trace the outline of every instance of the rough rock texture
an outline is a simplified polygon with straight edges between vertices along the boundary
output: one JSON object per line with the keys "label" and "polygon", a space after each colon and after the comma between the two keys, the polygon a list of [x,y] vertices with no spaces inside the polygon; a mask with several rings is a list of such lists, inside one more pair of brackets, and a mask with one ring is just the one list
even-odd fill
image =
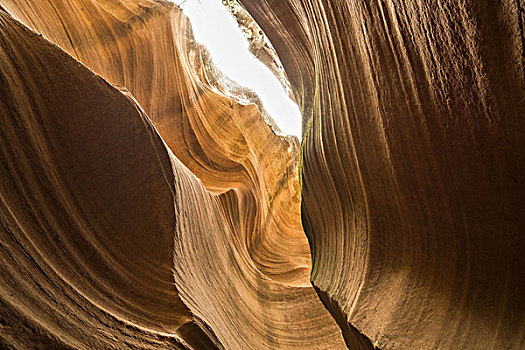
{"label": "rough rock texture", "polygon": [[191,314],[178,297],[171,273],[174,217],[172,194],[174,190],[168,154],[160,138],[142,110],[132,100],[52,44],[23,27],[2,11],[0,15],[0,44],[1,170],[1,295],[2,345],[23,348],[67,347],[78,348],[120,348],[124,345],[145,348],[178,347],[178,336],[159,333],[175,329],[191,320]]}
{"label": "rough rock texture", "polygon": [[4,329],[0,335],[4,345],[18,347],[57,346],[79,348],[165,348],[169,347],[246,349],[251,348],[340,348],[345,346],[339,329],[310,284],[310,250],[301,226],[297,138],[277,136],[263,118],[253,94],[231,84],[210,65],[205,52],[193,43],[187,20],[176,7],[164,1],[43,1],[1,0],[0,5],[18,20],[45,36],[102,77],[98,76],[58,48],[19,24],[2,11],[2,142],[2,206],[3,262],[1,295]]}
{"label": "rough rock texture", "polygon": [[[230,349],[313,348],[390,349],[520,349],[525,347],[524,273],[525,149],[524,5],[522,1],[338,0],[244,0],[240,1],[269,37],[281,60],[305,119],[301,169],[298,140],[279,136],[254,95],[232,83],[214,68],[205,51],[194,43],[187,20],[174,5],[162,0],[0,0],[0,348],[148,349],[159,348]],[[282,79],[280,66],[258,32],[251,46]],[[248,28],[258,28],[243,11],[239,20]]]}
{"label": "rough rock texture", "polygon": [[270,0],[240,0],[268,36],[280,57],[305,116],[302,175],[302,219],[312,250],[313,265],[312,278],[321,298],[338,321],[350,348],[370,348],[361,332],[375,345],[385,349],[523,349],[525,345],[524,271],[525,179],[524,3],[520,1],[466,1]]}

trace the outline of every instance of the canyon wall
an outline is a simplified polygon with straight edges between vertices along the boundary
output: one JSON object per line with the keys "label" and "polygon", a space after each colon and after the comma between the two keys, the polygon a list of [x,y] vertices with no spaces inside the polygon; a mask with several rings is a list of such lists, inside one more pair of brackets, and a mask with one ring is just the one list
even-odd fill
{"label": "canyon wall", "polygon": [[[311,268],[310,250],[300,222],[299,145],[297,138],[278,136],[253,93],[235,85],[214,68],[206,52],[193,41],[188,21],[174,5],[163,1],[2,1],[2,97],[3,152],[2,156],[4,248],[2,298],[4,306],[2,341],[8,347],[52,346],[80,348],[314,348],[340,348],[345,346],[337,324],[319,300],[308,279]],[[11,15],[43,38],[16,22]]]}
{"label": "canyon wall", "polygon": [[303,111],[302,220],[311,246],[313,263],[312,280],[321,298],[340,325],[350,348],[359,348],[363,333],[376,346],[386,349],[516,349],[525,347],[524,270],[525,124],[523,1],[459,1],[271,0],[256,1],[240,0],[268,36],[280,57]]}
{"label": "canyon wall", "polygon": [[[522,1],[492,1],[240,0],[271,42],[279,57],[258,36],[252,46],[280,79],[287,78],[303,114],[303,142],[280,134],[253,92],[236,85],[215,68],[206,51],[194,42],[188,20],[174,4],[161,0],[0,0],[0,348],[148,349],[306,349],[490,349],[519,349],[525,347],[524,271],[525,149],[524,5]],[[253,23],[243,10],[241,23]]]}

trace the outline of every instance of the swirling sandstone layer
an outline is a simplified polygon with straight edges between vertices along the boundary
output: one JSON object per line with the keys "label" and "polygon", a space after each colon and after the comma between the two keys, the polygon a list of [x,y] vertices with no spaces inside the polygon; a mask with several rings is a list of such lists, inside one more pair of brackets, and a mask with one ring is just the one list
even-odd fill
{"label": "swirling sandstone layer", "polygon": [[[300,196],[298,178],[298,144],[295,138],[276,136],[261,114],[256,98],[217,73],[202,50],[192,40],[188,22],[174,6],[164,1],[46,1],[2,0],[2,42],[2,175],[2,300],[3,345],[18,347],[54,346],[80,348],[340,348],[344,344],[337,326],[309,283],[310,253],[300,222]],[[60,47],[53,45],[16,22],[11,15]]]}
{"label": "swirling sandstone layer", "polygon": [[349,348],[371,348],[364,335],[375,345],[387,349],[521,349],[525,347],[524,270],[525,155],[524,6],[522,1],[462,1],[270,0],[258,1],[240,0],[269,37],[280,57],[305,116],[302,176],[303,204],[303,224],[312,249],[313,266],[312,279],[321,297],[340,325]]}
{"label": "swirling sandstone layer", "polygon": [[[118,6],[112,1],[44,1],[2,0],[3,5],[18,19],[60,46],[76,58],[114,84],[126,87],[142,106],[176,156],[200,178],[208,189],[218,194],[235,189],[246,203],[242,209],[256,212],[240,213],[247,244],[260,246],[261,255],[281,254],[280,258],[295,261],[280,267],[303,275],[299,284],[308,284],[309,258],[307,242],[303,235],[299,218],[299,193],[296,180],[298,148],[295,139],[276,137],[261,117],[255,105],[244,105],[223,94],[242,96],[245,103],[250,102],[251,93],[234,86],[221,77],[219,82],[205,55],[192,41],[187,19],[172,4],[165,2],[152,2],[149,7],[137,6],[123,2]],[[264,237],[265,233],[284,233],[282,243],[287,245],[288,249],[272,249],[268,247],[276,237]],[[271,216],[280,209],[284,216],[276,222]],[[279,230],[261,230],[268,226],[283,225]],[[261,258],[263,266],[267,259],[254,254],[255,259]],[[118,9],[108,9],[105,3],[110,3]]]}
{"label": "swirling sandstone layer", "polygon": [[58,48],[22,26],[2,11],[0,15],[1,27],[0,55],[1,107],[2,111],[1,146],[2,283],[1,287],[2,345],[20,348],[63,347],[78,348],[118,348],[122,345],[147,348],[178,347],[178,337],[165,335],[191,320],[191,314],[178,297],[171,271],[175,219],[172,198],[174,183],[167,181],[171,172],[169,158],[161,140],[143,111],[132,99],[111,86]]}
{"label": "swirling sandstone layer", "polygon": [[[280,57],[305,118],[302,154],[302,219],[309,243],[301,228],[297,139],[275,135],[256,97],[219,74],[203,50],[193,42],[188,22],[171,3],[156,0],[0,0],[0,190],[1,197],[0,346],[19,348],[229,348],[340,348],[345,343],[351,349],[472,348],[517,349],[525,347],[524,270],[525,125],[523,3],[519,1],[461,1],[453,4],[442,1],[289,0],[241,1],[267,34]],[[261,45],[265,60],[282,79],[283,74],[271,51]]]}

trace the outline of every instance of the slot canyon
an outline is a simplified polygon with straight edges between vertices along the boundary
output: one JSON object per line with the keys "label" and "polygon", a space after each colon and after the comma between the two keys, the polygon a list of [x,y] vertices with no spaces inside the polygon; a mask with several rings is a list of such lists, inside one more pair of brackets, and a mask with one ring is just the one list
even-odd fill
{"label": "slot canyon", "polygon": [[165,0],[0,0],[0,349],[525,349],[525,4],[524,0],[227,0],[222,3],[234,7],[237,20],[249,33],[250,50],[283,82],[302,113],[302,138],[282,133],[255,92],[232,81],[217,68],[206,48],[197,42],[182,6]]}

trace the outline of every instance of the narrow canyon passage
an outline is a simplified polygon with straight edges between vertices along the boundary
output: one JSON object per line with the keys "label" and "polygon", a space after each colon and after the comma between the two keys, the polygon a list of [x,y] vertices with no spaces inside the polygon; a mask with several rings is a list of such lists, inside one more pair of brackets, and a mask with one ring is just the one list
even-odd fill
{"label": "narrow canyon passage", "polygon": [[[68,83],[69,71],[38,70],[41,76],[30,73],[26,78],[51,82],[26,92],[43,97],[28,97],[9,110],[20,111],[44,119],[12,134],[8,140],[29,138],[35,128],[43,130],[42,143],[62,141],[43,152],[42,159],[52,158],[59,181],[46,191],[60,193],[64,212],[51,214],[60,218],[47,233],[60,237],[39,248],[47,268],[58,275],[52,284],[66,283],[76,295],[85,297],[81,312],[64,297],[57,301],[72,311],[61,313],[61,322],[40,321],[41,313],[11,309],[4,319],[19,319],[27,314],[51,330],[47,346],[121,348],[124,343],[132,347],[245,348],[344,348],[344,343],[338,326],[318,298],[309,281],[311,267],[310,250],[300,222],[299,142],[296,137],[278,135],[260,111],[264,110],[256,95],[222,75],[210,60],[209,54],[194,41],[187,17],[170,2],[151,3],[147,10],[127,4],[111,8],[111,2],[67,1],[13,2],[2,4],[11,11],[5,15],[10,27],[21,28],[9,14],[55,43],[77,59],[102,77],[100,79],[78,64],[78,74],[88,76]],[[9,39],[13,44],[4,51],[20,50],[16,45],[27,40],[39,51],[38,58],[29,55],[24,62],[6,55],[12,69],[5,74],[11,76],[24,67],[39,66],[30,59],[44,60],[45,55],[60,50],[27,31],[28,39]],[[120,102],[140,110],[140,114],[111,112],[103,92],[82,88],[86,79],[100,85],[104,79],[111,83],[103,87],[123,96]],[[88,325],[83,339],[71,343],[69,331],[79,317]],[[6,337],[8,343],[31,342],[13,325]],[[30,243],[42,232],[20,224],[19,233]],[[23,294],[45,303],[51,303],[29,284]],[[90,308],[107,312],[114,322],[101,324]],[[14,163],[5,170],[12,178],[25,177]],[[79,87],[68,101],[61,102],[69,83]],[[5,186],[14,199],[24,193],[23,188]],[[40,182],[27,180],[32,192],[44,191]],[[81,218],[81,227],[62,227],[63,222]],[[133,327],[130,333],[116,337],[113,328]],[[23,213],[23,205],[13,202],[6,208],[19,208],[12,221]],[[138,139],[142,124],[153,128]],[[67,121],[67,131],[57,127],[57,119]],[[49,218],[38,212],[33,225]],[[76,277],[76,270],[90,271],[89,276]],[[59,259],[54,257],[56,251],[70,252]],[[44,293],[54,295],[62,290],[44,289]],[[104,166],[111,166],[113,170],[101,175]],[[97,114],[101,121],[92,120],[91,114]],[[26,251],[22,246],[16,253],[23,255]],[[112,143],[113,137],[126,144]],[[20,120],[15,112],[10,120]],[[85,154],[81,162],[76,153]],[[30,173],[45,173],[45,168]],[[84,112],[86,102],[92,109]],[[35,327],[31,321],[23,327]],[[54,64],[51,59],[41,65]],[[36,269],[43,261],[31,265]],[[17,275],[11,271],[6,279]]]}
{"label": "narrow canyon passage", "polygon": [[[200,0],[202,1],[182,1],[180,7],[185,15],[190,19],[193,35],[196,42],[205,46],[208,51],[213,63],[224,75],[233,80],[239,85],[248,88],[256,93],[263,107],[260,111],[272,126],[277,126],[273,132],[286,135],[294,135],[301,139],[301,115],[298,107],[293,100],[290,84],[275,51],[262,30],[248,13],[235,1]],[[240,89],[224,88],[234,95]],[[243,100],[242,94],[232,97]]]}
{"label": "narrow canyon passage", "polygon": [[524,3],[517,1],[435,1],[295,0],[225,1],[245,30],[251,29],[250,51],[272,70],[302,112],[302,139],[281,134],[278,119],[255,93],[220,72],[208,51],[198,43],[182,7],[196,5],[159,0],[0,0],[0,347],[11,349],[345,349],[521,349],[525,347],[524,275],[525,149]]}

